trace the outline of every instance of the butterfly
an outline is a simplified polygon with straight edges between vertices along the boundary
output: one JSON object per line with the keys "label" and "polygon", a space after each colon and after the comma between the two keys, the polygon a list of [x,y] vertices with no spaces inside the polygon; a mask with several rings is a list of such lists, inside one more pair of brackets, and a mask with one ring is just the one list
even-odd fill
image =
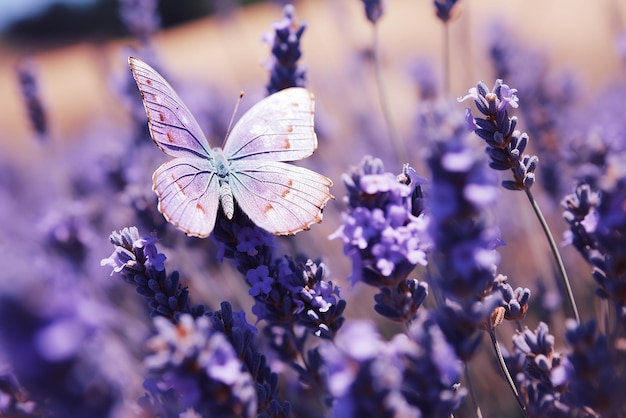
{"label": "butterfly", "polygon": [[223,148],[211,148],[197,121],[168,82],[155,70],[143,61],[130,57],[128,61],[134,78],[141,93],[152,139],[161,150],[174,158],[158,167],[153,175],[153,190],[158,197],[158,209],[168,221],[190,236],[207,237],[214,229],[220,204],[225,217],[232,219],[236,204],[258,226],[274,234],[281,235],[295,234],[322,220],[322,211],[329,199],[335,198],[329,193],[332,180],[311,170],[285,163],[303,159],[311,155],[317,148],[317,137],[314,131],[314,95],[304,88],[288,88],[263,99],[246,112],[234,126],[227,137]]}

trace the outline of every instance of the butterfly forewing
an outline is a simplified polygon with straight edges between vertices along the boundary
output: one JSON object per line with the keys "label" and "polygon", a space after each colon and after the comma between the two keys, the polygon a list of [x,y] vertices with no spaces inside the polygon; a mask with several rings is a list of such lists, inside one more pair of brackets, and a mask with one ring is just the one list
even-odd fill
{"label": "butterfly forewing", "polygon": [[289,88],[278,92],[260,101],[244,114],[234,127],[228,138],[224,147],[224,152],[229,160],[251,159],[278,161],[296,161],[310,156],[317,147],[317,138],[313,128],[314,106],[314,95],[304,88]]}
{"label": "butterfly forewing", "polygon": [[275,234],[282,235],[291,234],[308,229],[314,223],[322,221],[322,210],[329,199],[334,198],[328,191],[333,182],[324,176],[307,169],[280,162],[268,161],[242,160],[233,163],[230,184],[235,199],[241,208],[251,219],[255,224]]}
{"label": "butterfly forewing", "polygon": [[148,117],[150,132],[155,143],[166,153],[174,157],[194,155],[210,158],[210,147],[199,125],[189,110],[166,80],[162,77],[152,68],[142,61],[131,57],[128,61],[138,87],[142,95],[144,106]]}
{"label": "butterfly forewing", "polygon": [[153,174],[153,188],[159,199],[158,209],[164,215],[167,220],[189,235],[200,237],[206,237],[211,233],[214,227],[217,215],[219,202],[219,184],[218,179],[209,160],[189,157],[179,157],[162,164]]}

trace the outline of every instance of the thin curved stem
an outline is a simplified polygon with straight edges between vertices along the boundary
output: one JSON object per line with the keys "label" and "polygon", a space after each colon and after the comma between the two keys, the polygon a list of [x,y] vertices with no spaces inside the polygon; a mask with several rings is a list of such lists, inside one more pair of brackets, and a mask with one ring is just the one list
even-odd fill
{"label": "thin curved stem", "polygon": [[379,55],[378,38],[378,32],[377,25],[373,23],[372,28],[373,37],[372,44],[372,56],[379,99],[383,117],[394,152],[394,156],[397,164],[402,164],[403,160],[406,159],[406,154],[403,143],[399,140],[391,117],[391,113],[386,95],[386,91],[383,80],[381,64]]}
{"label": "thin curved stem", "polygon": [[495,331],[494,327],[489,327],[488,331],[498,362],[500,368],[502,373],[510,388],[521,410],[524,417],[528,418],[528,416],[525,405],[518,392],[514,382],[510,374],[503,357],[498,343],[496,338]]}
{"label": "thin curved stem", "polygon": [[468,363],[464,363],[464,374],[470,394],[470,397],[475,408],[477,418],[482,418],[482,412],[478,403],[474,388],[472,381]]}
{"label": "thin curved stem", "polygon": [[450,60],[451,62],[450,51],[450,28],[448,22],[444,22],[444,40],[443,53],[444,75],[444,89],[445,97],[448,97],[450,93],[451,73],[451,67]]}
{"label": "thin curved stem", "polygon": [[546,221],[538,204],[534,198],[530,190],[525,190],[525,191],[547,239],[558,268],[563,287],[566,291],[573,314],[577,323],[580,323],[580,319],[577,307],[570,284],[565,267],[556,243]]}

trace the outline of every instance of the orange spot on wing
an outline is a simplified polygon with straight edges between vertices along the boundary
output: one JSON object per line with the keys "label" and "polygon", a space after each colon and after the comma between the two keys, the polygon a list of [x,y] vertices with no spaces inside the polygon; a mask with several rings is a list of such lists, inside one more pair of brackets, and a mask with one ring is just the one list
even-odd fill
{"label": "orange spot on wing", "polygon": [[293,125],[289,125],[289,127],[288,125],[286,129],[289,133],[293,132],[294,129]]}
{"label": "orange spot on wing", "polygon": [[290,140],[288,138],[284,138],[284,141],[282,147],[284,149],[290,149],[291,147]]}
{"label": "orange spot on wing", "polygon": [[167,132],[166,136],[167,136],[168,141],[172,143],[176,141],[175,140],[171,134],[170,132]]}
{"label": "orange spot on wing", "polygon": [[150,86],[152,86],[152,84],[153,84],[151,79],[145,79],[145,83]]}
{"label": "orange spot on wing", "polygon": [[290,189],[285,189],[281,194],[281,195],[284,199],[290,192]]}
{"label": "orange spot on wing", "polygon": [[297,102],[292,102],[292,106],[297,108],[298,107],[301,105]]}
{"label": "orange spot on wing", "polygon": [[163,113],[159,113],[159,118],[161,122],[164,122],[165,121],[165,117]]}
{"label": "orange spot on wing", "polygon": [[264,214],[266,214],[272,210],[274,209],[272,205],[269,203],[267,203],[264,208],[263,211]]}
{"label": "orange spot on wing", "polygon": [[205,209],[204,208],[200,203],[196,203],[196,208],[204,214],[206,213]]}
{"label": "orange spot on wing", "polygon": [[178,181],[178,179],[173,175],[170,176],[173,182],[177,187],[179,192],[180,193],[184,196],[186,195],[186,191],[185,193],[184,189]]}

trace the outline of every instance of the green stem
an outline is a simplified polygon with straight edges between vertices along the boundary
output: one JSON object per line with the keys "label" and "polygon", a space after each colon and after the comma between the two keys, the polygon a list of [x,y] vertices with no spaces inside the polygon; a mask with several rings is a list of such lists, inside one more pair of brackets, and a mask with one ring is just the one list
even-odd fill
{"label": "green stem", "polygon": [[406,153],[404,149],[404,144],[399,140],[393,123],[384,85],[383,80],[381,64],[379,55],[378,38],[378,32],[377,25],[373,24],[372,56],[379,99],[383,117],[394,152],[395,159],[397,164],[401,164],[407,157]]}
{"label": "green stem", "polygon": [[489,327],[488,331],[498,362],[500,368],[502,373],[510,388],[521,410],[524,417],[528,418],[526,408],[518,392],[514,382],[509,372],[503,357],[498,343],[496,338],[495,331],[494,327]]}
{"label": "green stem", "polygon": [[580,319],[577,307],[569,281],[561,256],[556,243],[545,219],[538,204],[534,198],[530,190],[526,189],[525,191],[547,239],[558,268],[563,287],[567,294],[572,311],[577,323],[580,323]]}

